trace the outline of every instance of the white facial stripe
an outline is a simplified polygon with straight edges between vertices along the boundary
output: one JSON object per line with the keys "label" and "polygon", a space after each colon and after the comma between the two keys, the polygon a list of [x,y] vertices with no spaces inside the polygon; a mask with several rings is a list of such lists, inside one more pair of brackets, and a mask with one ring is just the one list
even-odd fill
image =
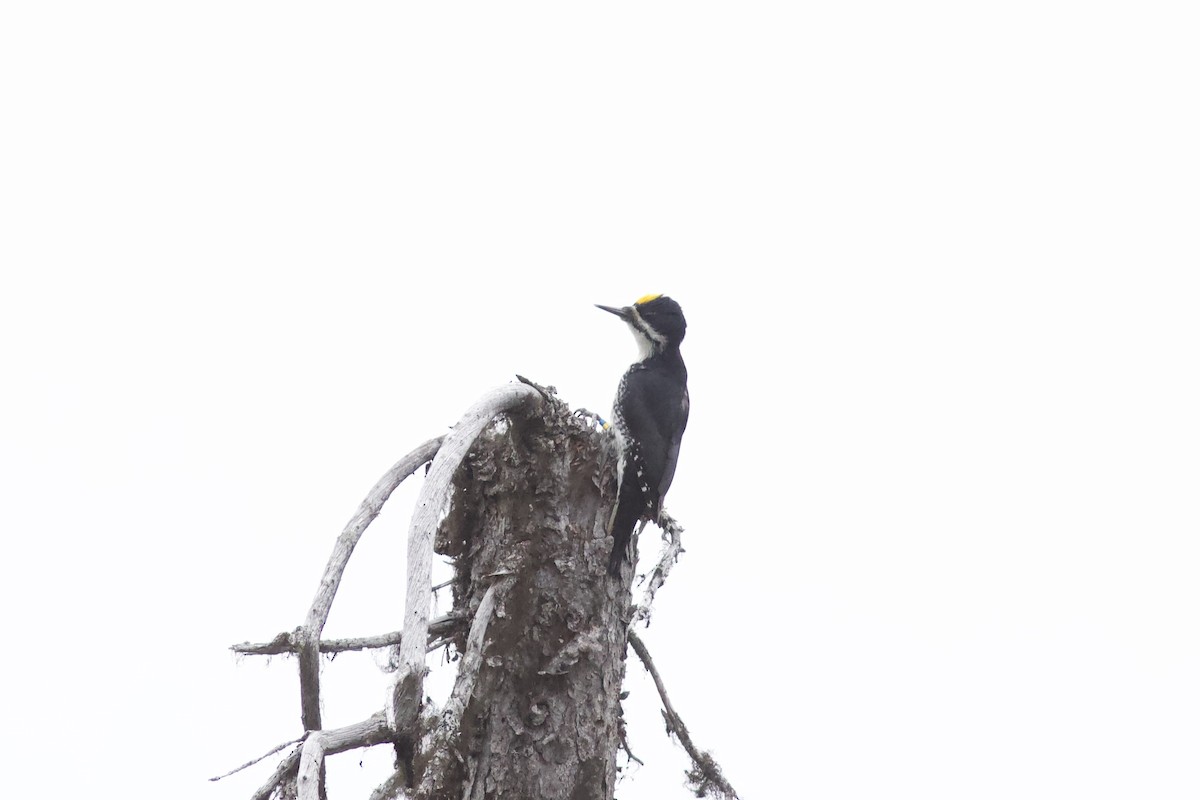
{"label": "white facial stripe", "polygon": [[629,321],[628,325],[634,336],[639,348],[639,355],[638,360],[642,361],[654,354],[656,346],[654,341],[646,335],[645,331],[637,326],[633,321]]}
{"label": "white facial stripe", "polygon": [[662,344],[666,344],[666,338],[655,331],[643,320],[636,306],[633,306],[633,324],[648,338],[655,342]]}

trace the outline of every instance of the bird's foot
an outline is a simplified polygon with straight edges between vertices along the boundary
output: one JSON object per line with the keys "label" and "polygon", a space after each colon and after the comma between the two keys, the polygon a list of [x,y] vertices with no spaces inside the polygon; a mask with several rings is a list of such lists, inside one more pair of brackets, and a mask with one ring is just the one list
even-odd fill
{"label": "bird's foot", "polygon": [[574,416],[587,423],[592,427],[595,427],[601,430],[608,430],[611,426],[605,419],[598,414],[584,408],[580,408],[573,412]]}

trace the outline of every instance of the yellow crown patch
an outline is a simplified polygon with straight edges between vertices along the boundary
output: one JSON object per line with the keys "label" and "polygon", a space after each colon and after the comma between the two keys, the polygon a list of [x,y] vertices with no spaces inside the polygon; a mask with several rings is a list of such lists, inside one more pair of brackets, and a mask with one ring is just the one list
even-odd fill
{"label": "yellow crown patch", "polygon": [[662,297],[662,293],[658,294],[649,294],[642,297],[635,301],[635,305],[641,305],[652,301]]}

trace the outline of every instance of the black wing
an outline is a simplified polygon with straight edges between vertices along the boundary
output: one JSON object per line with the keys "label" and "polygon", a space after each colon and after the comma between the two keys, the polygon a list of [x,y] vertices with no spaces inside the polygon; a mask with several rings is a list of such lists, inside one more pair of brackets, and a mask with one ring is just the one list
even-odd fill
{"label": "black wing", "polygon": [[670,438],[664,469],[658,488],[658,497],[660,501],[666,494],[672,483],[678,461],[680,447],[682,436],[687,424],[690,407],[689,396],[685,385],[680,402],[681,414],[678,426],[674,430]]}
{"label": "black wing", "polygon": [[631,437],[635,460],[643,472],[639,482],[645,487],[645,499],[648,510],[656,516],[662,498],[671,485],[678,459],[680,444],[689,413],[689,402],[686,385],[673,376],[654,369],[637,369],[628,374],[629,390],[626,395],[631,401],[624,410],[624,420]]}

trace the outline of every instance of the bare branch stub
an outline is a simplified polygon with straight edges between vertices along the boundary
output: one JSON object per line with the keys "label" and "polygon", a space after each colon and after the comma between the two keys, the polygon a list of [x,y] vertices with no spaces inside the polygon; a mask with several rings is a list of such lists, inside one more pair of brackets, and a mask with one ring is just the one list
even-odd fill
{"label": "bare branch stub", "polygon": [[297,628],[294,632],[282,632],[274,637],[270,642],[262,643],[253,643],[247,642],[231,645],[230,650],[240,655],[275,655],[298,652],[298,645],[294,644],[294,639],[301,629]]}
{"label": "bare branch stub", "polygon": [[625,752],[629,762],[644,766],[645,762],[643,761],[633,753],[628,741],[626,726],[622,718],[620,726],[620,733],[619,733],[621,749]]}
{"label": "bare branch stub", "polygon": [[[319,652],[324,654],[379,649],[400,644],[403,637],[402,630],[374,636],[334,639],[323,639],[319,644]],[[291,634],[281,633],[268,643],[254,643],[246,642],[229,646],[231,650],[240,655],[285,655],[299,653],[299,645],[294,642]],[[453,634],[465,625],[465,620],[459,615],[450,613],[430,621],[428,631],[428,647],[435,649],[443,638]]]}
{"label": "bare branch stub", "polygon": [[209,782],[216,782],[222,780],[250,767],[264,760],[286,748],[292,745],[299,744],[303,742],[307,736],[307,734],[279,745],[266,753],[239,766],[222,775],[210,778]]}
{"label": "bare branch stub", "polygon": [[653,679],[663,704],[663,715],[669,731],[675,735],[693,762],[693,768],[687,772],[690,786],[697,797],[714,796],[722,800],[737,800],[738,795],[725,778],[719,766],[710,754],[699,749],[692,740],[687,728],[669,700],[664,684],[644,643],[634,631],[630,630],[628,635],[630,644]]}

